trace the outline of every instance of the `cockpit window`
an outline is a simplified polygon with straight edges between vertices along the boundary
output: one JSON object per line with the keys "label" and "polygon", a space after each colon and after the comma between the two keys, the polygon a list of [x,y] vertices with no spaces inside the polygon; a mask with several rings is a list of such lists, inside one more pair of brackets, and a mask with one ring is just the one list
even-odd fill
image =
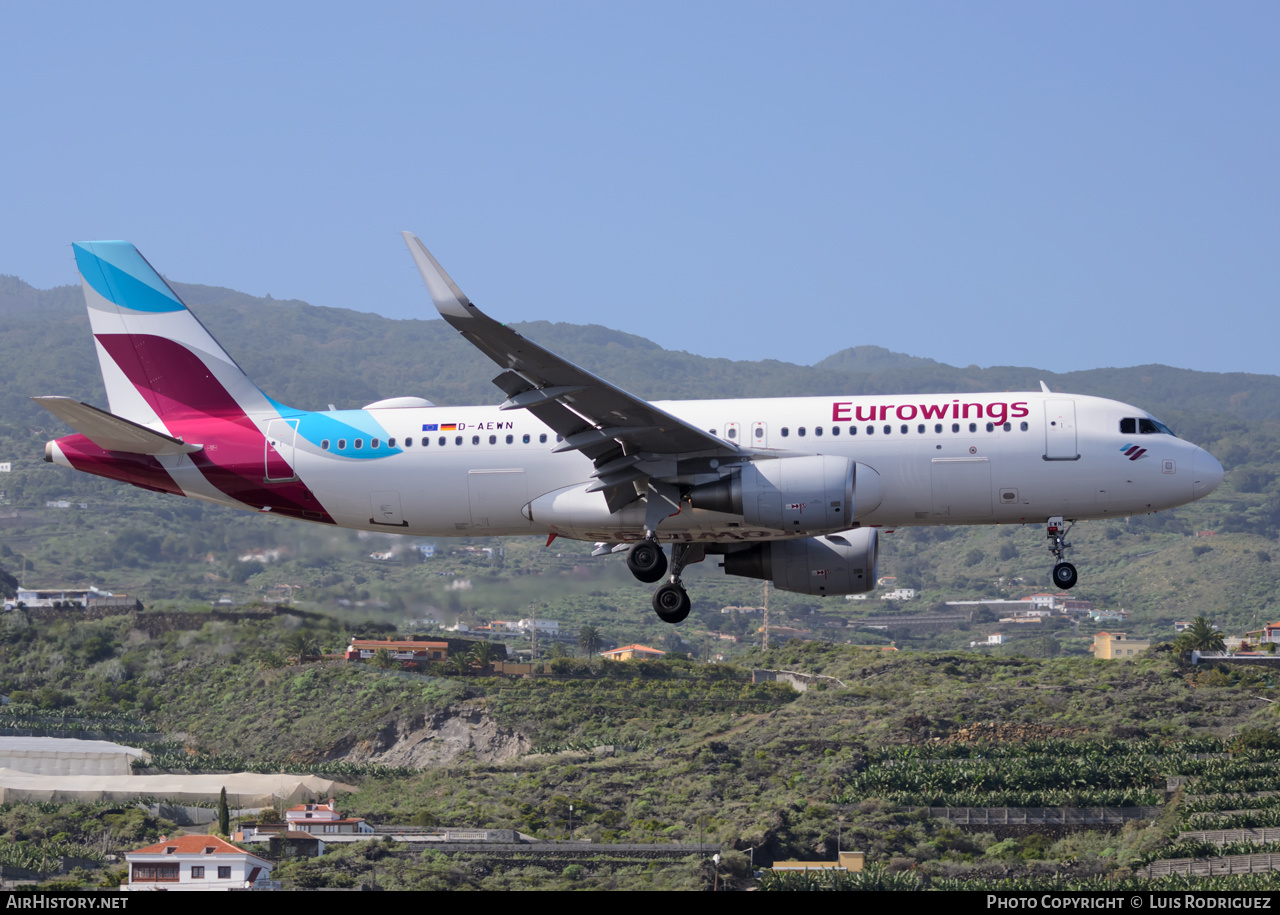
{"label": "cockpit window", "polygon": [[1121,434],[1166,434],[1177,437],[1175,433],[1167,426],[1154,419],[1142,417],[1136,418],[1128,417],[1120,420],[1119,426]]}

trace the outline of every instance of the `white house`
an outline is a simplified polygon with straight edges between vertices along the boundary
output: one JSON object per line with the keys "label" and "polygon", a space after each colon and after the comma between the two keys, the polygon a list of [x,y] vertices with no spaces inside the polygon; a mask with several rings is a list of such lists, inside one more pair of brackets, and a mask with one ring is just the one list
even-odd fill
{"label": "white house", "polygon": [[120,885],[120,891],[208,891],[242,889],[266,890],[279,888],[279,884],[269,879],[273,864],[268,861],[212,835],[185,835],[167,839],[162,837],[160,842],[125,854],[129,869],[127,880]]}
{"label": "white house", "polygon": [[526,632],[535,629],[540,633],[555,635],[559,634],[560,624],[557,620],[525,618],[519,621],[517,625],[519,629]]}
{"label": "white house", "polygon": [[375,830],[362,818],[345,818],[338,812],[334,801],[330,800],[328,804],[302,804],[289,809],[284,813],[288,830],[309,833],[313,835],[361,834],[372,834]]}

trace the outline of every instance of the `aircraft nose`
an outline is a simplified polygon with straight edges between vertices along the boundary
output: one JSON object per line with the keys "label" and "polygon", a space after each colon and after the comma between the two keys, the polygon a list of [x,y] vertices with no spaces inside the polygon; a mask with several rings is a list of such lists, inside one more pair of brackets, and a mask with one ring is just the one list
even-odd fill
{"label": "aircraft nose", "polygon": [[1193,497],[1198,499],[1207,495],[1217,489],[1224,477],[1224,471],[1221,464],[1213,455],[1203,450],[1198,450],[1193,463]]}

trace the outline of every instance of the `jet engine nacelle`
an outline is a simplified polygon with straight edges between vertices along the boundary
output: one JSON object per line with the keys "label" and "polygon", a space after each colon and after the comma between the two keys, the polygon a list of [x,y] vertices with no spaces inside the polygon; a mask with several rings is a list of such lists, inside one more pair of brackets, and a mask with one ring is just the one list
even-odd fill
{"label": "jet engine nacelle", "polygon": [[839,595],[869,592],[875,585],[878,550],[877,529],[860,528],[813,538],[759,543],[724,556],[725,574],[769,580],[779,589],[800,593],[819,595]]}
{"label": "jet engine nacelle", "polygon": [[855,484],[859,510],[862,514],[878,506],[881,500],[878,474],[871,468],[844,457],[829,455],[808,455],[755,461],[741,465],[734,473],[714,483],[700,485],[691,489],[690,498],[695,508],[742,516],[747,526],[783,530],[814,532],[847,530],[855,519]]}

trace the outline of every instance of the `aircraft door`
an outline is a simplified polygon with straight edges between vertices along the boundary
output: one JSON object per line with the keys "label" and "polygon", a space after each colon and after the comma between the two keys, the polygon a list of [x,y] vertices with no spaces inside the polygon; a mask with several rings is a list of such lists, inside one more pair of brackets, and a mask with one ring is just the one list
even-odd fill
{"label": "aircraft door", "polygon": [[269,423],[264,444],[264,483],[292,482],[299,479],[294,470],[295,446],[296,436],[299,420],[276,419]]}
{"label": "aircraft door", "polygon": [[1077,437],[1075,404],[1073,400],[1045,400],[1046,443],[1044,456],[1046,460],[1061,461],[1074,461],[1080,458],[1077,445]]}
{"label": "aircraft door", "polygon": [[752,427],[751,438],[748,444],[757,447],[767,447],[767,424],[762,422],[753,422]]}

